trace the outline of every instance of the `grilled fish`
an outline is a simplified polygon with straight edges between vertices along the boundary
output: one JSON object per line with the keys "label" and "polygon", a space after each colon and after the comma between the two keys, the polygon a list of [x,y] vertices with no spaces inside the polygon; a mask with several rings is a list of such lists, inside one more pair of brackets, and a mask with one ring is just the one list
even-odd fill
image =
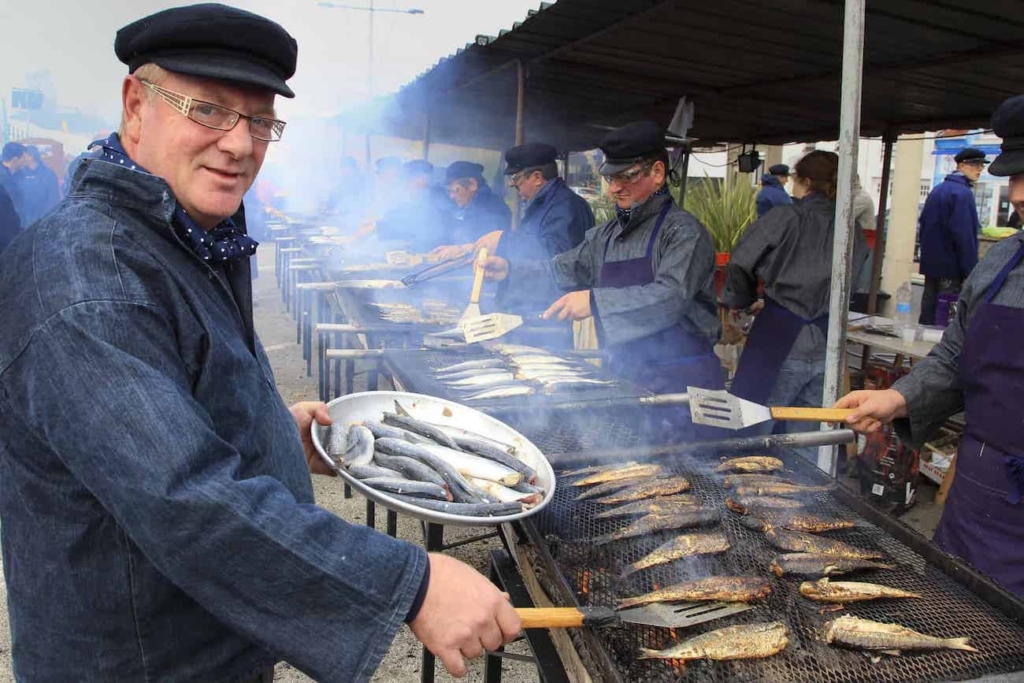
{"label": "grilled fish", "polygon": [[406,496],[428,498],[445,501],[450,500],[449,495],[444,488],[433,483],[413,481],[406,479],[397,479],[377,477],[361,480],[363,484],[384,492],[402,494]]}
{"label": "grilled fish", "polygon": [[760,531],[765,531],[775,528],[781,528],[810,533],[820,533],[856,527],[855,521],[842,519],[822,517],[811,513],[801,511],[756,509],[752,515],[744,516],[741,521],[745,526]]}
{"label": "grilled fish", "polygon": [[780,510],[793,510],[807,506],[808,502],[789,498],[768,496],[748,496],[739,498],[725,497],[725,504],[729,509],[742,514],[748,514],[751,510],[758,511],[767,509]]}
{"label": "grilled fish", "polygon": [[722,486],[727,489],[733,487],[743,485],[750,485],[770,483],[796,483],[771,474],[739,474],[733,473],[725,476],[722,481]]}
{"label": "grilled fish", "polygon": [[578,489],[579,492],[575,500],[581,500],[601,498],[619,491],[624,488],[639,485],[652,479],[648,476],[638,476],[619,479],[598,484],[586,489]]}
{"label": "grilled fish", "polygon": [[817,486],[778,482],[774,483],[743,484],[735,486],[734,491],[735,495],[743,497],[748,496],[786,496],[807,494],[830,490],[833,487],[826,485]]}
{"label": "grilled fish", "polygon": [[618,604],[618,610],[655,603],[673,602],[719,601],[726,602],[749,602],[763,599],[772,591],[770,581],[760,577],[718,577],[714,576],[680,583],[639,596],[620,600]]}
{"label": "grilled fish", "polygon": [[660,479],[640,479],[639,483],[631,484],[626,488],[608,496],[602,497],[594,502],[602,504],[614,504],[641,500],[658,496],[666,496],[684,492],[690,490],[690,482],[683,476],[674,476]]}
{"label": "grilled fish", "polygon": [[561,472],[558,476],[562,478],[592,474],[616,469],[633,467],[639,464],[634,461],[630,461],[625,463],[617,463],[602,465],[593,465],[571,470]]}
{"label": "grilled fish", "polygon": [[503,367],[504,363],[501,359],[493,358],[484,359],[462,362],[435,370],[435,374],[442,374],[459,372],[469,370],[476,370]]}
{"label": "grilled fish", "polygon": [[572,483],[573,486],[587,486],[629,478],[633,478],[649,476],[655,476],[661,473],[662,469],[662,465],[650,464],[635,464],[631,465],[600,471],[583,478]]}
{"label": "grilled fish", "polygon": [[689,639],[665,650],[653,650],[642,647],[640,658],[675,659],[687,661],[700,659],[725,660],[766,658],[781,652],[788,644],[788,630],[782,621],[739,625],[707,632]]}
{"label": "grilled fish", "polygon": [[863,569],[893,569],[893,566],[869,560],[822,554],[796,553],[778,555],[772,562],[769,569],[778,576],[791,575],[818,576],[817,577],[836,575]]}
{"label": "grilled fish", "polygon": [[918,594],[878,584],[859,582],[832,582],[827,578],[822,578],[815,582],[803,582],[799,588],[801,595],[812,600],[821,602],[844,603],[885,599],[922,598]]}
{"label": "grilled fish", "polygon": [[828,555],[854,559],[884,559],[884,555],[878,552],[864,549],[833,539],[806,533],[773,528],[766,531],[765,536],[773,546],[786,552]]}
{"label": "grilled fish", "polygon": [[893,655],[897,655],[904,650],[932,650],[947,649],[979,652],[976,648],[969,645],[969,637],[941,638],[927,635],[897,624],[889,624],[877,622],[846,615],[829,622],[826,626],[825,641],[830,644]]}
{"label": "grilled fish", "polygon": [[624,577],[647,568],[669,563],[681,558],[696,555],[725,553],[730,547],[726,534],[719,532],[703,533],[682,534],[663,544],[646,556],[635,562],[624,567],[619,576]]}
{"label": "grilled fish", "polygon": [[614,532],[593,538],[594,545],[602,545],[612,542],[642,536],[661,531],[703,526],[715,523],[721,518],[718,509],[701,507],[695,507],[688,509],[683,509],[666,514],[649,514]]}
{"label": "grilled fish", "polygon": [[[664,515],[673,514],[681,510],[690,509],[701,504],[700,498],[685,493],[684,495],[662,497],[635,501],[610,510],[600,512],[594,515],[594,519],[604,519],[641,514],[645,515],[652,514]],[[594,502],[603,503],[603,499]]]}
{"label": "grilled fish", "polygon": [[714,471],[721,472],[734,471],[748,473],[764,473],[777,471],[783,469],[784,463],[778,458],[767,456],[749,456],[726,459]]}
{"label": "grilled fish", "polygon": [[461,450],[451,437],[432,425],[407,415],[385,412],[382,417],[385,424],[400,428],[423,436],[439,444],[457,451]]}
{"label": "grilled fish", "polygon": [[525,385],[508,385],[498,387],[488,388],[466,396],[464,400],[469,401],[473,401],[531,395],[536,392],[533,388]]}

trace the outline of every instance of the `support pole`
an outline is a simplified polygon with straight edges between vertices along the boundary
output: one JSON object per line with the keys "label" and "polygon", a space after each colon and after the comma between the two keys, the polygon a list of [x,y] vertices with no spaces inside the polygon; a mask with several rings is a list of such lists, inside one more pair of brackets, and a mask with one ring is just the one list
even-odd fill
{"label": "support pole", "polygon": [[691,156],[691,147],[688,145],[683,149],[680,172],[680,186],[678,203],[681,208],[684,206],[687,188],[688,169]]}
{"label": "support pole", "polygon": [[886,235],[886,213],[888,209],[889,186],[891,181],[891,175],[893,151],[896,138],[895,132],[887,131],[883,137],[883,162],[876,228],[876,241],[873,253],[868,305],[867,312],[872,315],[877,314],[877,301],[882,269],[882,261],[885,253]]}
{"label": "support pole", "polygon": [[[850,289],[853,218],[853,193],[859,140],[864,33],[865,0],[845,0],[845,8],[839,148],[840,153],[831,285],[823,405],[830,406],[841,397],[846,361],[846,334]],[[835,447],[819,448],[818,467],[834,477],[837,469],[838,452]]]}
{"label": "support pole", "polygon": [[[522,145],[524,141],[524,124],[525,92],[526,70],[522,60],[516,60],[517,78],[517,94],[516,117],[514,140],[514,146]],[[517,230],[523,203],[516,201],[512,214],[512,219],[511,228],[514,233]]]}

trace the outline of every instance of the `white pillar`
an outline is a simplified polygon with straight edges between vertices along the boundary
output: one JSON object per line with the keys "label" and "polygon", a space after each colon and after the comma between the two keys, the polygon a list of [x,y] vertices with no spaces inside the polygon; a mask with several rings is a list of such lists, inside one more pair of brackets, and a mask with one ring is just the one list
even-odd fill
{"label": "white pillar", "polygon": [[899,286],[918,270],[913,259],[917,226],[924,144],[919,135],[910,135],[910,139],[898,138],[895,148],[890,216],[883,267],[881,288],[892,297],[879,311],[882,315],[891,316],[895,308],[895,295]]}

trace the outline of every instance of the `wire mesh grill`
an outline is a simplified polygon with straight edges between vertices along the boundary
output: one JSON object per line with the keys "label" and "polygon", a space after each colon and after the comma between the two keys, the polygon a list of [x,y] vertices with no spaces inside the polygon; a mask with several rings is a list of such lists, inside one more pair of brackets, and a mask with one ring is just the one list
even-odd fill
{"label": "wire mesh grill", "polygon": [[[668,468],[690,478],[693,493],[705,504],[722,510],[722,521],[716,528],[728,535],[732,549],[723,555],[698,557],[647,569],[620,580],[620,568],[641,558],[679,532],[663,532],[642,538],[595,546],[589,540],[620,528],[636,518],[594,519],[596,511],[612,507],[575,499],[576,489],[560,478],[554,501],[540,514],[523,523],[535,526],[536,538],[543,538],[559,573],[567,580],[578,606],[603,606],[682,581],[708,576],[744,575],[768,577],[774,586],[770,597],[750,611],[674,633],[670,629],[631,625],[595,629],[594,635],[623,681],[796,682],[924,682],[972,679],[991,674],[1024,670],[1024,628],[878,527],[867,522],[828,493],[814,494],[807,511],[857,521],[857,528],[824,534],[863,548],[881,551],[897,569],[860,572],[838,578],[874,582],[919,593],[924,599],[892,600],[848,604],[843,611],[822,613],[823,605],[800,596],[801,577],[777,577],[767,568],[777,552],[760,533],[741,525],[739,515],[725,509],[721,476],[709,472],[717,462],[679,455]],[[670,660],[639,660],[640,648],[663,649],[684,638],[725,626],[776,620],[785,621],[790,633],[789,646],[773,658],[724,662],[693,661],[684,666]],[[877,664],[860,652],[835,648],[823,642],[825,623],[843,614],[899,624],[937,637],[968,637],[981,652],[941,651],[882,658]],[[558,452],[577,453],[595,447],[608,448],[611,444],[638,445],[638,435],[628,427],[606,423],[603,430],[580,432],[575,425],[554,426],[538,431],[522,431],[550,457],[558,472]],[[784,460],[801,457],[790,453]]]}

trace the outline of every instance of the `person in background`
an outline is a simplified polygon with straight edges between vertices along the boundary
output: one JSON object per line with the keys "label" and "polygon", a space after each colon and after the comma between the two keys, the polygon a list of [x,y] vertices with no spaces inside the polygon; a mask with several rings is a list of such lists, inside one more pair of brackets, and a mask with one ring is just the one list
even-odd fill
{"label": "person in background", "polygon": [[[17,179],[17,173],[32,163],[32,159],[25,146],[16,142],[7,142],[2,149],[2,163],[0,163],[0,186],[6,190],[7,194],[19,216],[23,218],[23,211],[20,188]],[[21,225],[25,225],[24,221],[20,220]]]}
{"label": "person in background", "polygon": [[275,116],[275,96],[294,96],[286,81],[296,72],[297,43],[281,26],[251,12],[211,3],[167,9],[129,24],[116,33],[115,54],[129,69],[121,84],[122,124],[102,145],[102,157],[82,160],[67,199],[17,238],[0,259],[0,524],[14,675],[18,681],[268,683],[282,658],[320,683],[368,682],[403,621],[455,676],[466,675],[465,661],[513,640],[521,623],[506,597],[485,577],[461,562],[346,521],[315,505],[310,474],[330,473],[313,448],[311,428],[332,422],[324,403],[284,404],[254,325],[249,259],[258,246],[233,217],[286,124]]}
{"label": "person in background", "polygon": [[[955,313],[939,344],[907,374],[885,391],[854,391],[837,402],[836,407],[854,409],[846,422],[857,431],[868,433],[878,430],[882,424],[892,422],[900,438],[918,448],[937,435],[947,419],[963,410],[965,429],[957,450],[955,476],[933,541],[943,550],[961,558],[1020,598],[1024,598],[1024,459],[1024,357],[1019,348],[1024,332],[1024,234],[1018,233],[993,245],[965,280]],[[992,131],[1002,139],[1002,150],[988,171],[995,176],[1009,177],[1010,200],[1019,215],[1024,216],[1024,96],[1017,96],[1004,101],[992,116]]]}
{"label": "person in background", "polygon": [[382,217],[390,210],[403,201],[403,162],[401,158],[396,156],[385,156],[377,159],[375,163],[375,175],[373,181],[372,215],[374,219]]}
{"label": "person in background", "polygon": [[437,248],[432,253],[437,259],[446,260],[469,252],[476,241],[489,233],[508,230],[511,226],[511,212],[502,197],[493,192],[483,177],[484,167],[480,164],[467,161],[455,161],[446,169],[445,182],[449,196],[453,203],[451,243]]}
{"label": "person in background", "polygon": [[24,226],[30,225],[54,208],[61,199],[59,184],[56,174],[45,164],[37,147],[30,145],[26,147],[30,159],[29,163],[21,169],[15,177],[21,194],[22,208],[22,222]]}
{"label": "person in background", "polygon": [[404,164],[402,174],[404,199],[386,213],[383,218],[371,225],[380,239],[401,241],[407,244],[409,249],[417,253],[425,253],[449,240],[452,204],[445,191],[433,182],[434,165],[425,160],[413,160]]}
{"label": "person in background", "polygon": [[774,207],[792,204],[793,200],[784,188],[789,181],[790,171],[789,165],[783,164],[775,164],[769,168],[768,173],[762,176],[762,188],[759,192],[756,199],[757,215],[759,219]]}
{"label": "person in background", "polygon": [[[612,370],[655,393],[686,392],[688,385],[714,389],[725,388],[721,365],[712,348],[722,332],[713,285],[715,254],[711,237],[698,220],[674,203],[667,186],[669,163],[664,129],[652,121],[638,121],[611,131],[600,143],[605,159],[600,169],[616,202],[615,218],[588,231],[582,244],[553,258],[538,260],[511,260],[499,256],[487,258],[485,276],[497,282],[508,280],[508,288],[522,295],[552,282],[565,294],[547,308],[544,318],[563,320],[582,320],[593,315],[602,347],[610,352]],[[676,429],[683,432],[692,428],[684,411],[678,411]]]}
{"label": "person in background", "polygon": [[920,272],[925,278],[919,321],[921,325],[937,325],[936,314],[941,297],[951,302],[956,300],[963,283],[978,262],[980,225],[972,186],[978,179],[987,163],[985,153],[980,149],[968,147],[955,154],[956,169],[929,193],[919,218]]}
{"label": "person in background", "polygon": [[13,202],[7,192],[4,186],[0,184],[0,253],[2,253],[18,234],[21,229],[20,219]]}
{"label": "person in background", "polygon": [[874,258],[873,250],[876,242],[877,220],[874,201],[862,186],[859,175],[855,177],[853,204],[853,217],[855,226],[863,236],[867,253],[865,261],[861,268],[854,284],[853,292],[869,292]]}
{"label": "person in background", "polygon": [[356,206],[367,201],[367,197],[363,196],[366,186],[362,172],[356,160],[350,156],[345,156],[340,162],[336,179],[332,188],[321,208],[321,213],[332,214],[347,214]]}
{"label": "person in background", "polygon": [[[753,308],[757,314],[740,359],[730,390],[732,394],[760,404],[788,406],[820,406],[823,397],[828,313],[831,288],[838,166],[838,156],[832,152],[812,151],[798,161],[793,170],[793,204],[776,208],[749,226],[732,252],[727,270],[727,281],[721,297],[722,303],[735,311]],[[855,230],[853,273],[858,271],[867,254],[862,232]],[[791,431],[808,431],[819,427],[810,423],[781,423]],[[762,305],[757,295],[758,279],[763,279],[765,296]],[[763,431],[771,429],[771,423],[765,423]]]}

